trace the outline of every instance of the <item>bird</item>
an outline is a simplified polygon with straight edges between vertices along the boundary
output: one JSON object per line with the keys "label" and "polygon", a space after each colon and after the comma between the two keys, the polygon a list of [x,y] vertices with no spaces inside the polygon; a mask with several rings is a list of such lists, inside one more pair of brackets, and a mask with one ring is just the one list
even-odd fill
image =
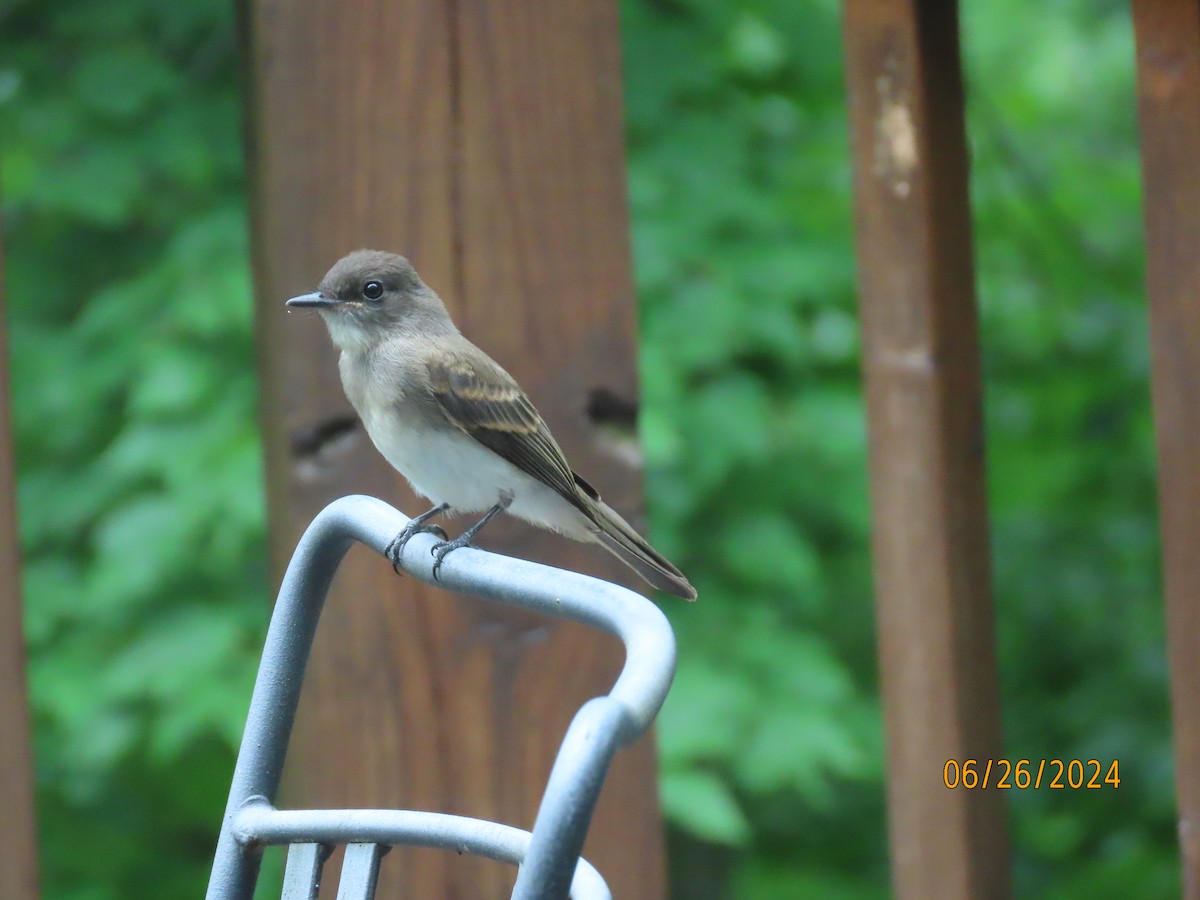
{"label": "bird", "polygon": [[[599,543],[655,588],[686,600],[695,600],[698,593],[681,571],[653,547],[603,500],[595,488],[574,471],[539,413],[512,376],[458,330],[439,295],[424,283],[408,259],[392,252],[364,249],[346,254],[329,269],[314,292],[288,299],[287,308],[318,310],[340,355],[338,365],[343,388],[376,448],[433,507],[415,518],[390,542],[385,553],[399,571],[400,550],[416,534],[430,531],[442,539],[433,547],[435,579],[446,556],[470,542],[501,511],[580,542]],[[439,515],[483,513],[482,517],[452,541],[432,520]]]}

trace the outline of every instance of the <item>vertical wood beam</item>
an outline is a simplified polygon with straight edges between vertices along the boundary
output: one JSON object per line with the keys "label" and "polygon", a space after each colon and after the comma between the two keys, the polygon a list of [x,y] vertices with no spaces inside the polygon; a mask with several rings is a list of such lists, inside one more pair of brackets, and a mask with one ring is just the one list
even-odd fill
{"label": "vertical wood beam", "polygon": [[1200,898],[1200,455],[1200,187],[1200,4],[1195,0],[1134,0],[1133,9],[1136,40],[1142,155],[1154,413],[1158,448],[1160,505],[1181,853],[1185,898]]}
{"label": "vertical wood beam", "polygon": [[878,640],[887,737],[889,824],[894,890],[900,898],[1004,897],[1010,894],[1005,805],[1000,790],[947,790],[942,781],[946,760],[999,758],[1002,754],[989,556],[980,367],[957,8],[953,0],[846,0],[844,18],[853,143],[863,348],[869,423]]}
{"label": "vertical wood beam", "polygon": [[[20,581],[20,569],[15,498],[15,472],[9,400],[10,386],[8,368],[4,289],[0,278],[0,812],[0,897],[16,900],[37,900],[38,888],[32,747],[27,703]],[[0,273],[3,269],[3,256],[0,252]]]}
{"label": "vertical wood beam", "polygon": [[[601,386],[630,399],[636,397],[635,334],[625,200],[617,11],[614,4],[574,0],[360,0],[244,0],[242,9],[251,95],[248,118],[264,418],[273,561],[278,574],[305,524],[328,501],[347,492],[375,493],[413,515],[424,508],[368,442],[342,393],[328,336],[316,317],[284,314],[283,299],[312,288],[331,262],[353,248],[368,246],[405,253],[446,301],[462,329],[521,381],[575,465],[627,514],[640,504],[640,476],[605,449],[585,415],[588,389]],[[288,766],[290,805],[399,806],[473,815],[530,827],[555,752],[575,708],[609,687],[621,664],[620,645],[585,629],[451,596],[393,574],[385,560],[353,550],[338,575],[314,649]],[[607,878],[616,896],[655,897],[665,894],[653,744],[645,740],[617,755],[584,852]],[[380,896],[507,896],[516,873],[500,864],[430,851],[395,852],[381,871]],[[604,555],[509,521],[485,531],[482,546],[624,580]]]}

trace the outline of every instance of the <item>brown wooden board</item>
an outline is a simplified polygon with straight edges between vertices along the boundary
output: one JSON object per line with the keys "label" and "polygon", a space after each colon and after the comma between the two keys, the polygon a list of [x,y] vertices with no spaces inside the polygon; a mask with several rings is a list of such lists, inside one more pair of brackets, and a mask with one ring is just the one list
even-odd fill
{"label": "brown wooden board", "polygon": [[1200,4],[1194,0],[1134,0],[1142,152],[1154,409],[1158,447],[1161,520],[1173,712],[1180,841],[1183,859],[1184,897],[1200,898],[1200,454],[1200,193]]}
{"label": "brown wooden board", "polygon": [[946,789],[942,770],[948,760],[1001,758],[1001,737],[990,578],[979,355],[956,3],[909,0],[847,0],[843,9],[853,145],[863,349],[868,407],[878,639],[887,738],[889,827],[894,890],[900,898],[1004,897],[1010,894],[1005,802],[1001,790]]}
{"label": "brown wooden board", "polygon": [[[605,388],[623,398],[636,398],[635,333],[625,200],[616,4],[566,0],[497,0],[488,4],[378,0],[359,2],[258,0],[243,6],[250,93],[248,122],[272,556],[278,574],[305,524],[329,500],[352,491],[379,495],[411,515],[426,508],[374,450],[342,394],[330,341],[316,315],[284,314],[285,298],[312,289],[326,268],[347,250],[368,246],[404,253],[445,300],[462,329],[521,381],[573,463],[619,509],[632,515],[640,504],[640,474],[603,440],[586,416],[589,389]],[[529,828],[560,740],[577,706],[609,688],[623,660],[618,642],[578,627],[462,599],[395,575],[385,561],[357,547],[338,576],[317,638],[288,765],[285,802],[297,806],[386,806],[466,813]],[[584,850],[619,897],[650,898],[665,894],[653,742],[646,739],[617,755]],[[391,853],[382,866],[380,897],[507,897],[516,873],[510,866],[416,849]],[[481,534],[481,546],[629,582],[623,569],[598,552],[513,522],[498,522]]]}
{"label": "brown wooden board", "polygon": [[[9,384],[3,283],[0,279],[0,812],[0,897],[16,900],[34,900],[38,895],[38,882],[34,809],[34,778],[27,701],[20,582],[20,563],[16,525],[15,476],[9,398]],[[0,272],[3,268],[3,259],[0,255]]]}

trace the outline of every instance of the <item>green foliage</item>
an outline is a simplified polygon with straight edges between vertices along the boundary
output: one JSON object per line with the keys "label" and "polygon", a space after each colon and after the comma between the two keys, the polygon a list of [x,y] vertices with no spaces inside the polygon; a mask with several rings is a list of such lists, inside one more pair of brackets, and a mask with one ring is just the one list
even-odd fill
{"label": "green foliage", "polygon": [[[0,151],[27,608],[46,895],[70,899],[194,895],[205,879],[267,611],[233,10],[224,0],[16,3],[0,9]],[[662,783],[679,897],[878,897],[887,895],[882,758],[871,607],[866,451],[852,249],[851,188],[838,4],[831,0],[623,0],[633,236],[642,309],[643,434],[656,542],[690,574],[703,596],[699,605],[667,604],[682,647],[678,679],[661,718]],[[1171,896],[1177,889],[1144,319],[1130,28],[1125,7],[1068,0],[1039,9],[1036,30],[1018,0],[998,0],[966,9],[965,28],[988,408],[990,487],[1008,755],[1120,759],[1124,780],[1118,791],[1010,793],[1019,894],[1070,897]]]}
{"label": "green foliage", "polygon": [[1053,890],[1058,896],[1177,896],[1178,882],[1155,494],[1154,442],[1148,392],[1149,353],[1143,287],[1140,187],[1131,25],[1127,8],[1071,3],[1021,32],[1003,27],[1000,8],[973,8],[966,22],[973,90],[974,186],[989,412],[989,460],[1007,747],[1026,757],[1119,759],[1125,780],[1117,791],[1014,792],[1012,798],[1020,893]]}
{"label": "green foliage", "polygon": [[[849,883],[829,862],[835,858],[877,893],[886,879],[880,788],[882,749],[872,659],[864,416],[860,396],[851,239],[849,153],[841,84],[838,14],[834,3],[626,3],[623,9],[634,248],[642,313],[643,432],[656,537],[700,589],[702,609],[668,607],[681,642],[679,674],[660,721],[664,805],[671,821],[703,842],[737,846],[735,890],[746,897],[793,896],[803,872],[811,883]],[[674,882],[686,891],[688,858],[673,860]]]}
{"label": "green foliage", "polygon": [[205,880],[267,612],[260,466],[231,10],[223,3],[98,5],[77,3],[11,5],[4,15],[3,185],[7,277],[32,706],[35,721],[45,894],[65,898],[189,896]]}

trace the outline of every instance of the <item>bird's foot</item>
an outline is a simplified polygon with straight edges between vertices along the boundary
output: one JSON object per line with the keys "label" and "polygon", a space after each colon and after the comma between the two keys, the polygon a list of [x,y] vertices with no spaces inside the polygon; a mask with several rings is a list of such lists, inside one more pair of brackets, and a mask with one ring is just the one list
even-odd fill
{"label": "bird's foot", "polygon": [[448,504],[442,504],[412,519],[392,540],[384,550],[384,554],[392,564],[394,571],[398,574],[403,574],[400,568],[400,559],[403,548],[412,537],[421,533],[431,533],[439,537],[442,541],[446,541],[448,535],[441,527],[435,524],[427,524],[428,520],[432,517],[448,510]]}
{"label": "bird's foot", "polygon": [[471,545],[471,539],[493,518],[511,505],[513,498],[511,494],[506,492],[501,495],[498,502],[476,523],[469,528],[453,541],[446,541],[431,548],[431,553],[435,558],[432,574],[435,580],[439,580],[438,575],[445,556],[457,549]]}
{"label": "bird's foot", "polygon": [[403,573],[400,567],[400,559],[403,548],[411,538],[418,534],[425,533],[433,534],[445,542],[448,536],[444,529],[435,524],[423,525],[414,525],[410,523],[389,543],[385,549],[384,554],[391,563],[396,574],[402,575]]}

